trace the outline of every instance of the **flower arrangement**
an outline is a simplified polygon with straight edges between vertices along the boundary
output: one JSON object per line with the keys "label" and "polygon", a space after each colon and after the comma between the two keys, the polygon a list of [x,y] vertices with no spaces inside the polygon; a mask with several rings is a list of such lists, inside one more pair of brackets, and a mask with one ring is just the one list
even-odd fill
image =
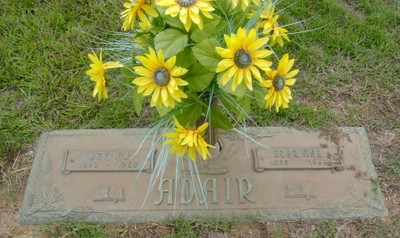
{"label": "flower arrangement", "polygon": [[113,82],[107,76],[107,71],[121,67],[126,68],[130,75],[134,92],[134,102],[136,113],[140,114],[144,105],[154,108],[164,120],[160,121],[158,128],[166,128],[162,138],[162,145],[179,158],[186,157],[195,162],[198,157],[205,160],[211,157],[209,149],[214,146],[206,134],[209,127],[225,130],[232,129],[234,124],[246,118],[251,111],[252,104],[265,108],[278,110],[287,108],[292,97],[290,87],[294,85],[299,70],[293,69],[294,61],[287,52],[280,58],[273,49],[290,42],[288,31],[285,27],[278,24],[279,16],[275,10],[277,1],[262,0],[130,0],[123,4],[124,9],[121,13],[123,31],[129,32],[130,44],[127,49],[133,57],[122,63],[114,61],[103,62],[103,53],[90,53],[89,57],[92,62],[87,74],[95,84],[93,95],[100,101],[108,99],[107,85]]}

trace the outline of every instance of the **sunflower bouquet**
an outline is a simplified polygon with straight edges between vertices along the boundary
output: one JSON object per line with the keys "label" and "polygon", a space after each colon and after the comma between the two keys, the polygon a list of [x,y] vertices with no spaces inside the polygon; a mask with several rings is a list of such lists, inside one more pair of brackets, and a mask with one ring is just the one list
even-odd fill
{"label": "sunflower bouquet", "polygon": [[276,1],[265,0],[131,0],[123,4],[124,9],[121,13],[122,30],[128,32],[124,36],[129,38],[129,43],[121,52],[131,55],[120,62],[114,61],[103,62],[102,53],[88,53],[92,63],[87,73],[95,84],[93,95],[100,101],[108,98],[106,85],[112,82],[106,74],[112,68],[122,68],[128,73],[132,83],[134,107],[137,114],[141,114],[144,105],[156,109],[161,119],[157,128],[168,128],[162,134],[162,144],[172,154],[176,154],[177,158],[188,158],[194,162],[197,158],[210,159],[210,149],[215,143],[206,132],[212,127],[224,130],[231,129],[249,116],[253,105],[269,109],[273,108],[277,111],[287,108],[292,97],[290,87],[294,85],[299,70],[292,69],[294,62],[287,53],[280,57],[274,49],[290,42],[288,30],[278,23],[279,16],[276,10]]}

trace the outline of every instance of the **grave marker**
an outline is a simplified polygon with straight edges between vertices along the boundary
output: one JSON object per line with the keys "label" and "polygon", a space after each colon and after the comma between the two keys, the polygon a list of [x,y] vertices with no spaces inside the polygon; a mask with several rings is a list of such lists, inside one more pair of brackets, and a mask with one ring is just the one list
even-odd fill
{"label": "grave marker", "polygon": [[[195,168],[171,155],[167,160],[164,174],[158,173],[158,167],[162,165],[159,155],[166,153],[160,147],[152,148],[150,142],[141,143],[147,129],[105,130],[84,130],[54,131],[42,134],[39,140],[20,215],[20,222],[24,224],[46,223],[65,220],[79,220],[102,223],[119,222],[146,222],[150,220],[161,220],[182,214],[187,217],[201,216],[243,220],[250,218],[266,220],[345,219],[380,216],[386,216],[387,212],[381,193],[375,182],[377,178],[371,159],[371,154],[366,133],[363,128],[340,128],[346,135],[331,141],[325,139],[319,131],[300,131],[295,129],[267,127],[267,128],[248,128],[249,133],[258,143],[247,140],[235,131],[221,133],[218,148],[213,151],[213,158],[206,161],[199,159]],[[199,176],[191,177],[190,172],[197,168]],[[179,177],[176,176],[175,163],[179,163]],[[203,197],[199,192],[200,184],[205,192]],[[150,184],[151,179],[158,178],[156,183]]]}

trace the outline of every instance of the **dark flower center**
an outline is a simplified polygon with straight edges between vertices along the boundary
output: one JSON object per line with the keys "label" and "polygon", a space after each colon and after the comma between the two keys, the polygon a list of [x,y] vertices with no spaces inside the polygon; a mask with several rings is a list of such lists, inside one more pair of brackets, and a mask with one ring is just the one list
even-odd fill
{"label": "dark flower center", "polygon": [[247,68],[252,62],[252,58],[249,52],[245,49],[241,49],[237,51],[236,52],[234,57],[234,61],[236,65],[240,68]]}
{"label": "dark flower center", "polygon": [[156,69],[153,74],[153,80],[156,85],[161,86],[166,86],[168,83],[170,78],[170,74],[169,74],[168,70],[162,67],[157,69]]}
{"label": "dark flower center", "polygon": [[189,7],[195,4],[196,2],[196,0],[179,0],[177,1],[180,6],[183,7]]}
{"label": "dark flower center", "polygon": [[284,88],[285,84],[285,78],[281,77],[283,76],[277,75],[273,81],[273,85],[275,89],[275,91],[280,91]]}

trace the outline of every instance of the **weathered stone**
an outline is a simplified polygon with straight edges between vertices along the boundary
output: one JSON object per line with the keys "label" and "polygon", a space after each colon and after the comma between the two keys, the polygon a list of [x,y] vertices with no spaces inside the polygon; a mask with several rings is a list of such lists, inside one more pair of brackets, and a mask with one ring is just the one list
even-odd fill
{"label": "weathered stone", "polygon": [[[148,137],[142,142],[146,135],[147,129],[107,130],[84,130],[54,131],[42,134],[37,148],[21,211],[20,222],[26,224],[33,224],[59,221],[68,219],[92,222],[146,222],[150,220],[161,220],[182,214],[188,217],[200,216],[207,217],[224,217],[230,219],[292,220],[311,219],[332,219],[386,216],[387,212],[378,184],[366,133],[363,128],[340,128],[344,132],[337,135],[330,141],[318,131],[300,131],[290,128],[247,128],[247,132],[233,131],[222,133],[216,147],[212,152],[213,158],[206,161],[199,159],[196,165],[176,158],[172,155],[168,157],[158,138]],[[152,141],[158,142],[158,146],[151,146]],[[161,173],[160,167],[165,167],[165,172]],[[244,133],[254,139],[245,138]],[[199,175],[191,176],[195,170]]]}

